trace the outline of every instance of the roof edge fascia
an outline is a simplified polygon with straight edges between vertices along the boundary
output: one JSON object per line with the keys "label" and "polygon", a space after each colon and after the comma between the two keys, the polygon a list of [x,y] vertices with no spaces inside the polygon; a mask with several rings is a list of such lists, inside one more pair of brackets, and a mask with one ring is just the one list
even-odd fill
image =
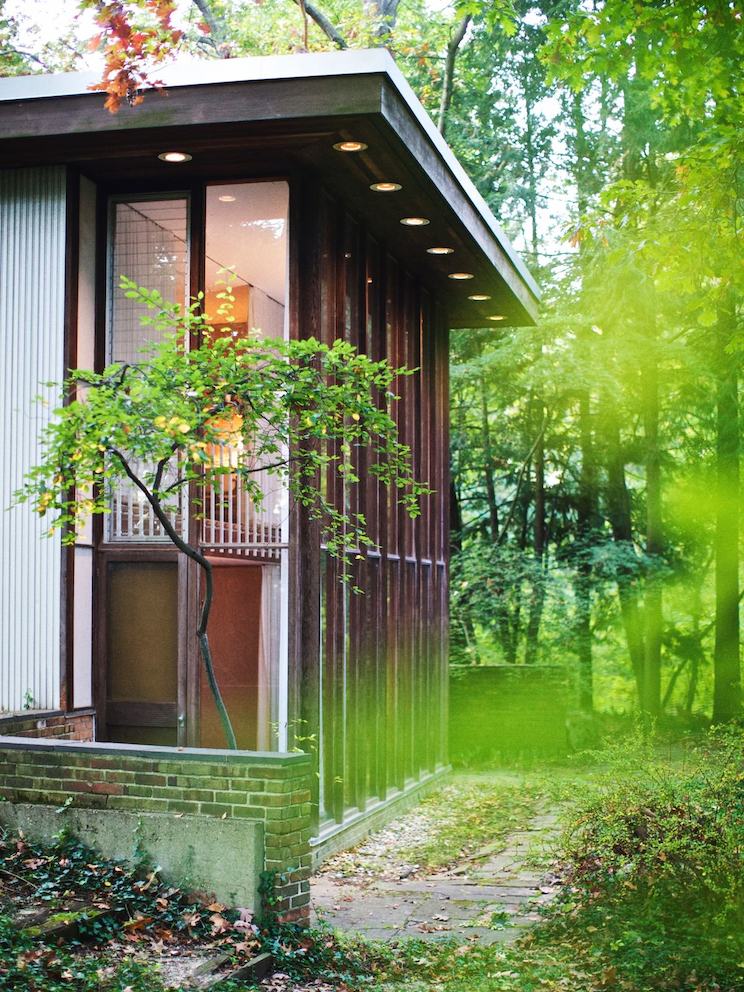
{"label": "roof edge fascia", "polygon": [[[535,300],[540,301],[541,293],[535,280],[516,251],[487,204],[437,128],[387,49],[373,48],[329,52],[260,56],[231,59],[209,60],[194,58],[181,58],[152,70],[153,75],[168,88],[189,87],[214,84],[297,79],[334,75],[339,76],[382,74],[386,76],[466,196],[471,201]],[[83,95],[101,78],[95,70],[82,72],[8,77],[0,80],[0,103]]]}

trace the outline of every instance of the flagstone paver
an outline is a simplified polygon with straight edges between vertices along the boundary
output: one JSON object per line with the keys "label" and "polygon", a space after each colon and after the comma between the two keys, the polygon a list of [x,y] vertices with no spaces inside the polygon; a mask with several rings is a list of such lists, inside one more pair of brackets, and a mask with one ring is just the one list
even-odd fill
{"label": "flagstone paver", "polygon": [[356,933],[371,939],[392,940],[415,938],[427,940],[474,939],[483,944],[514,942],[539,919],[539,908],[554,899],[559,889],[553,876],[531,865],[532,854],[550,845],[557,832],[557,816],[549,812],[542,812],[532,818],[525,829],[514,832],[500,844],[486,848],[481,859],[477,855],[434,875],[411,874],[397,879],[371,877],[363,871],[347,876],[324,873],[316,876],[311,883],[312,908],[315,922],[322,921],[339,930]]}

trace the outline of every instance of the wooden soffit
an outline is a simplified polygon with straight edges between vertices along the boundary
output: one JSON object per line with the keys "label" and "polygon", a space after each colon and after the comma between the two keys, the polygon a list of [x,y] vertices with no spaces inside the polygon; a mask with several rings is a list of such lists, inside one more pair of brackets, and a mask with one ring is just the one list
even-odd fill
{"label": "wooden soffit", "polygon": [[[113,116],[103,109],[103,95],[88,90],[96,75],[87,73],[18,77],[0,80],[0,167],[51,164],[76,165],[92,179],[114,183],[172,183],[174,166],[159,161],[157,154],[174,148],[189,152],[192,161],[176,167],[185,180],[226,176],[310,172],[316,181],[341,196],[377,238],[418,274],[447,305],[452,327],[476,327],[533,324],[537,311],[539,289],[490,211],[385,49],[214,61],[180,60],[159,72],[166,89],[149,93],[138,108],[123,107]],[[339,152],[332,146],[347,139],[362,142],[368,147],[355,153]],[[399,182],[403,189],[389,193],[372,192],[370,184],[381,181]],[[430,220],[424,227],[405,227],[399,220],[413,216]],[[425,250],[440,245],[454,248],[452,255],[434,256]],[[451,280],[452,272],[472,273],[472,280]],[[488,300],[470,301],[469,295],[484,295]]]}

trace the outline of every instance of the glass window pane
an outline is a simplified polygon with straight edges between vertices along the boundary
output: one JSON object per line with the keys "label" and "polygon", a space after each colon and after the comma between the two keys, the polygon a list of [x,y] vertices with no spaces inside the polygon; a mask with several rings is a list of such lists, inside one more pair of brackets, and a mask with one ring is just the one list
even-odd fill
{"label": "glass window pane", "polygon": [[[289,190],[287,182],[255,182],[208,187],[207,191],[205,288],[207,313],[214,325],[245,333],[249,330],[260,331],[264,337],[283,337],[285,333],[285,315],[287,272],[287,243]],[[217,295],[224,289],[226,281],[230,284],[236,299],[231,314],[219,314],[220,302]]]}
{"label": "glass window pane", "polygon": [[[185,197],[113,201],[111,219],[109,290],[109,323],[106,362],[135,363],[142,359],[146,346],[156,342],[158,333],[155,328],[141,325],[140,318],[147,310],[141,304],[128,298],[119,288],[120,278],[125,276],[149,290],[157,290],[166,302],[186,304],[189,284],[188,201]],[[120,482],[110,493],[110,512],[106,525],[107,540],[113,542],[169,542],[168,538],[138,489],[127,482]],[[186,532],[185,493],[180,493],[178,511],[171,515],[171,521],[180,534]]]}
{"label": "glass window pane", "polygon": [[157,290],[168,303],[186,303],[188,284],[188,202],[184,197],[120,202],[114,203],[112,244],[111,249],[110,294],[111,304],[107,361],[136,363],[147,343],[154,342],[156,333],[152,327],[143,328],[138,321],[144,310],[140,304],[127,298],[119,288],[120,277],[124,276],[151,290]]}

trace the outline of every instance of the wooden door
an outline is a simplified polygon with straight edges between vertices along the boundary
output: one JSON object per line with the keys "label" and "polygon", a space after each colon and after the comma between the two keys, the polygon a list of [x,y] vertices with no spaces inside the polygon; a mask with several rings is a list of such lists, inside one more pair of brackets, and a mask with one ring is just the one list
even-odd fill
{"label": "wooden door", "polygon": [[[262,739],[265,730],[262,712],[264,708],[263,698],[269,689],[261,662],[262,586],[264,566],[256,563],[214,556],[212,560],[214,580],[214,597],[208,631],[216,678],[240,748],[254,750],[266,745]],[[202,669],[200,680],[200,746],[221,748],[227,745],[216,708]]]}
{"label": "wooden door", "polygon": [[156,558],[145,556],[133,560],[128,556],[106,556],[103,560],[100,590],[103,598],[99,615],[103,626],[101,639],[104,650],[101,693],[103,706],[99,707],[99,736],[103,739],[119,742],[174,746],[182,743],[185,728],[178,715],[184,711],[179,704],[179,659],[181,641],[179,619],[179,566],[175,554]]}

